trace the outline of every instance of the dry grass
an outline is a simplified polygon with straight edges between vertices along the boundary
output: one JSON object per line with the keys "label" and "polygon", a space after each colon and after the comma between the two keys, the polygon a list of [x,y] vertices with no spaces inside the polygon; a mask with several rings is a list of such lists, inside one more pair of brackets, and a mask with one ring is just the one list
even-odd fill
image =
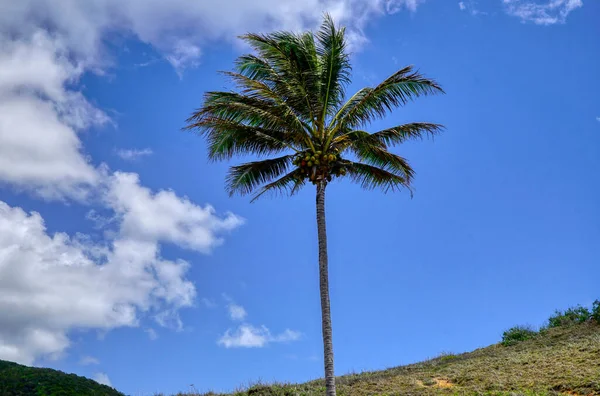
{"label": "dry grass", "polygon": [[[535,395],[600,395],[600,326],[593,321],[570,327],[550,329],[538,337],[510,346],[498,344],[459,355],[444,354],[439,357],[425,362],[374,372],[368,372],[337,377],[338,395],[343,396],[362,396],[371,395],[388,396],[411,395],[496,395],[500,396]],[[320,380],[302,384],[292,384],[256,385],[229,396],[319,396],[325,394],[324,382]]]}

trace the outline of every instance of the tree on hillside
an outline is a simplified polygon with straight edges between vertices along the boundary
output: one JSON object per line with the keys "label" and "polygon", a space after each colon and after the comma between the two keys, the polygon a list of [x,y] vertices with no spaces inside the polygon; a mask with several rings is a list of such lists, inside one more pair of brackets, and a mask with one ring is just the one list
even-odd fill
{"label": "tree on hillside", "polygon": [[330,15],[326,15],[319,31],[299,34],[284,31],[267,34],[246,34],[241,38],[253,48],[254,53],[241,56],[237,59],[234,72],[225,72],[237,86],[237,91],[205,92],[203,105],[187,119],[186,129],[196,130],[207,139],[209,159],[214,160],[228,160],[237,155],[255,154],[260,160],[232,166],[226,178],[226,187],[230,194],[254,194],[254,200],[268,192],[280,192],[292,195],[308,184],[315,186],[323,344],[326,387],[328,396],[336,395],[328,280],[328,263],[325,212],[325,190],[333,179],[346,177],[366,189],[380,188],[385,192],[409,188],[415,173],[405,158],[390,152],[388,148],[409,140],[438,133],[444,128],[438,124],[418,122],[400,125],[372,133],[365,130],[369,124],[419,96],[444,92],[436,82],[421,75],[410,66],[402,68],[376,86],[363,88],[347,99],[345,90],[351,79],[351,67],[345,37],[345,29],[336,27]]}

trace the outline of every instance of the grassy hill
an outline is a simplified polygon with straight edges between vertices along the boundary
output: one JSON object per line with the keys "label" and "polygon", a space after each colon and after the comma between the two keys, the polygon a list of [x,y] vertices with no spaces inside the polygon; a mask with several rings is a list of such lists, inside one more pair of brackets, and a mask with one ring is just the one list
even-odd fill
{"label": "grassy hill", "polygon": [[[600,304],[596,302],[593,315],[588,311],[580,307],[556,313],[539,332],[525,327],[516,327],[505,332],[502,342],[488,347],[461,354],[445,354],[424,362],[380,371],[342,376],[337,379],[339,396],[377,395],[382,396],[417,395],[496,395],[500,396],[539,395],[600,395],[600,326],[598,318],[600,314]],[[303,384],[291,384],[259,385],[231,394],[237,396],[292,396],[325,395],[324,381],[318,380]],[[200,395],[196,393],[178,394],[187,396]],[[205,396],[215,395],[208,392]]]}
{"label": "grassy hill", "polygon": [[5,396],[121,396],[125,395],[108,386],[99,384],[91,379],[51,369],[29,367],[6,361],[0,360],[0,395]]}
{"label": "grassy hill", "polygon": [[[386,370],[341,376],[337,380],[339,396],[364,396],[368,395],[389,396],[412,395],[496,395],[500,396],[539,395],[568,395],[575,396],[600,395],[600,301],[596,301],[591,310],[580,307],[572,308],[562,312],[557,311],[539,331],[526,327],[517,326],[506,331],[500,343],[463,354],[445,354],[427,361]],[[0,360],[0,396],[68,396],[72,395],[125,396],[120,392],[86,378],[50,369],[28,367]],[[325,394],[324,381],[319,380],[301,384],[288,384],[258,385],[230,394],[232,396],[319,396]],[[181,393],[176,396],[217,396],[213,393]]]}

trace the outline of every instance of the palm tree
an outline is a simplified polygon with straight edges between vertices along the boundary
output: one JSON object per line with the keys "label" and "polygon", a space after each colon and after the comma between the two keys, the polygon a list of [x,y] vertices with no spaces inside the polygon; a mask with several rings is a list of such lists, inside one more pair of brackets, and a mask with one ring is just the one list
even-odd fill
{"label": "palm tree", "polygon": [[364,130],[370,123],[419,96],[444,92],[436,82],[421,75],[410,66],[400,69],[375,87],[362,88],[346,101],[345,89],[350,80],[351,70],[344,29],[337,27],[327,13],[319,31],[299,34],[284,31],[267,34],[247,34],[241,37],[256,52],[238,57],[234,72],[224,72],[237,86],[237,91],[206,92],[202,106],[187,119],[186,129],[196,130],[207,139],[210,160],[227,160],[236,155],[256,155],[261,159],[231,167],[226,179],[226,187],[230,194],[255,194],[253,201],[267,192],[295,194],[309,182],[316,187],[316,211],[318,235],[320,288],[326,391],[327,396],[336,395],[328,280],[328,264],[325,210],[325,190],[333,179],[346,177],[366,189],[382,188],[384,192],[410,187],[414,172],[405,158],[390,152],[388,148],[408,140],[435,134],[443,129],[442,125],[420,122],[401,125],[371,133]]}

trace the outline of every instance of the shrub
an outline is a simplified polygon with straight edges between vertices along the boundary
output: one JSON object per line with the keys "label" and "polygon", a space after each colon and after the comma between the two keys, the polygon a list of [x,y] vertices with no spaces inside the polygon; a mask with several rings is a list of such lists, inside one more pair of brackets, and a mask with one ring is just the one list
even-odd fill
{"label": "shrub", "polygon": [[599,325],[600,323],[600,300],[595,300],[592,306],[591,316]]}
{"label": "shrub", "polygon": [[536,337],[538,333],[533,329],[529,326],[516,326],[507,330],[503,333],[501,345],[508,346]]}
{"label": "shrub", "polygon": [[548,327],[551,328],[563,326],[570,326],[576,324],[585,322],[592,317],[592,313],[585,307],[578,306],[576,307],[567,309],[565,312],[556,310],[555,314],[548,319]]}

